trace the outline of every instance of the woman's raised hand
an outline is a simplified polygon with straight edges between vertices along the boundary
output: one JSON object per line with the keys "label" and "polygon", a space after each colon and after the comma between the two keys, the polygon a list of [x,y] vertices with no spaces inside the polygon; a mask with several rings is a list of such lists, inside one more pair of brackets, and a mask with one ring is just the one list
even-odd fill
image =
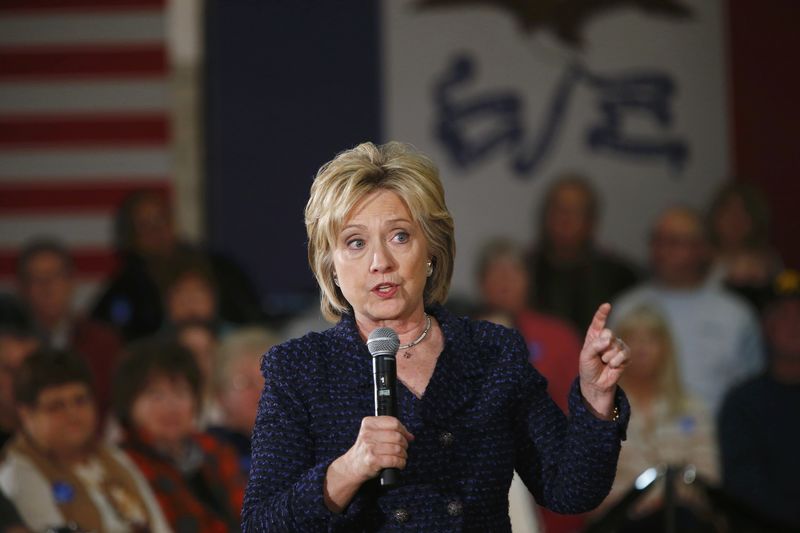
{"label": "woman's raised hand", "polygon": [[610,329],[606,328],[606,323],[611,309],[611,304],[604,303],[597,310],[587,331],[579,362],[579,371],[581,392],[584,399],[594,411],[596,415],[606,418],[612,417],[616,387],[623,371],[630,359],[630,352],[626,344],[620,339],[616,338]]}

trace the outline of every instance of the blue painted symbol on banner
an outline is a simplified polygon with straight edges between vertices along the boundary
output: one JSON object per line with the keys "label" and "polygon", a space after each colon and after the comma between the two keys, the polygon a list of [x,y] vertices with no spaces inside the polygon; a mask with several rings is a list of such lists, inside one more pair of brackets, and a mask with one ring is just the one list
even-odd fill
{"label": "blue painted symbol on banner", "polygon": [[[556,86],[539,128],[529,136],[522,115],[524,101],[521,95],[511,90],[496,90],[471,97],[461,94],[477,76],[476,62],[469,54],[463,53],[455,57],[434,87],[434,100],[437,113],[435,134],[456,165],[466,169],[502,149],[510,155],[510,166],[519,177],[531,176],[554,149],[566,120],[575,90],[582,86],[593,94],[599,119],[585,128],[585,144],[590,151],[625,157],[657,159],[666,162],[676,174],[684,168],[689,157],[689,147],[686,140],[670,133],[674,118],[670,107],[677,85],[669,74],[655,70],[612,75],[595,74],[579,63],[568,65]],[[640,135],[626,130],[626,119],[645,118],[656,127],[657,135]]]}

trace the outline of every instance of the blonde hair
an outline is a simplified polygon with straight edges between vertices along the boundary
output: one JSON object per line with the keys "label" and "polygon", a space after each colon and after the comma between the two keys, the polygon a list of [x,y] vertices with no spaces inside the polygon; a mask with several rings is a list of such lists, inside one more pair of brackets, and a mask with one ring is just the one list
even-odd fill
{"label": "blonde hair", "polygon": [[265,328],[256,326],[249,326],[237,330],[224,337],[218,348],[215,360],[214,387],[217,392],[222,392],[228,388],[230,379],[230,370],[234,362],[242,358],[260,359],[277,341],[276,337]]}
{"label": "blonde hair", "polygon": [[444,190],[438,175],[438,169],[432,161],[409,145],[397,142],[376,145],[368,141],[341,153],[320,168],[312,185],[308,202],[305,209],[305,221],[308,238],[308,256],[310,267],[321,289],[321,310],[326,319],[334,323],[352,308],[333,281],[334,268],[332,256],[341,227],[354,206],[367,195],[377,190],[392,190],[403,200],[415,221],[419,224],[426,239],[434,273],[427,279],[424,291],[424,303],[442,303],[446,300],[452,276],[455,251],[454,225],[452,217],[445,203]]}
{"label": "blonde hair", "polygon": [[[687,409],[688,398],[682,383],[672,334],[666,319],[662,313],[654,307],[644,305],[636,308],[622,317],[615,326],[616,333],[624,340],[635,330],[648,330],[657,336],[663,347],[663,355],[658,373],[659,378],[656,384],[656,396],[666,400],[669,414],[675,416],[683,413]],[[623,381],[628,377],[623,374]]]}

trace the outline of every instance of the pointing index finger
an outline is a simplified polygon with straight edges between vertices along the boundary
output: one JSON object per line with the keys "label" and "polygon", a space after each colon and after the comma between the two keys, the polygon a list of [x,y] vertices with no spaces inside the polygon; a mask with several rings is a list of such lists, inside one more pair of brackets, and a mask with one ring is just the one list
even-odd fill
{"label": "pointing index finger", "polygon": [[603,303],[598,308],[587,331],[586,339],[587,341],[600,335],[603,330],[605,329],[607,320],[612,306],[608,303]]}

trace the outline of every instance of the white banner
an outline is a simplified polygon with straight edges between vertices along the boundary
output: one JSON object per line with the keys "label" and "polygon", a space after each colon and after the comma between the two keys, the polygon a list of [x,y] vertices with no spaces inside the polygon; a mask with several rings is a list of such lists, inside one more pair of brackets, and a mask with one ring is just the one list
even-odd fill
{"label": "white banner", "polygon": [[604,206],[598,242],[644,263],[649,225],[660,210],[675,203],[703,208],[728,172],[727,80],[721,0],[665,0],[653,3],[673,8],[673,12],[645,12],[634,1],[618,3],[622,7],[596,12],[569,11],[560,7],[585,5],[577,1],[531,2],[525,13],[514,12],[502,2],[459,2],[455,0],[384,0],[383,5],[385,139],[410,142],[435,159],[441,170],[449,204],[456,221],[458,252],[453,293],[473,296],[473,263],[479,247],[488,238],[503,234],[530,244],[538,232],[536,211],[546,186],[563,171],[577,171],[586,175],[599,189]]}

